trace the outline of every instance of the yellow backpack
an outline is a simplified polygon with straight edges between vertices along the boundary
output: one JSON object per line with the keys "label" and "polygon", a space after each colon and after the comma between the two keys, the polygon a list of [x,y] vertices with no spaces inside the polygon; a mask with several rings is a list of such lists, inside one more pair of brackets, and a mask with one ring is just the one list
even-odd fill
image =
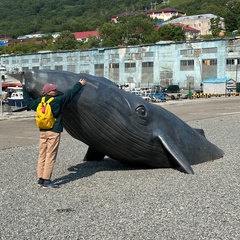
{"label": "yellow backpack", "polygon": [[56,118],[54,118],[50,104],[51,100],[52,102],[54,98],[52,97],[47,101],[45,103],[45,97],[42,97],[41,101],[38,106],[36,112],[36,122],[37,126],[41,129],[49,129],[53,128],[54,125],[56,121]]}

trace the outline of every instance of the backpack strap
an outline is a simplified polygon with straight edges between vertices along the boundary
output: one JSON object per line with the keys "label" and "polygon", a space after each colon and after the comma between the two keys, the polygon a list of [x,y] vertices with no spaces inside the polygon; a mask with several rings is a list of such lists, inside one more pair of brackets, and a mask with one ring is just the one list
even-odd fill
{"label": "backpack strap", "polygon": [[[54,100],[54,97],[52,97],[48,99],[49,100],[45,102],[48,103],[48,104]],[[44,98],[45,98],[45,97],[44,96]]]}
{"label": "backpack strap", "polygon": [[42,97],[41,102],[42,104],[45,103],[45,97],[46,96]]}
{"label": "backpack strap", "polygon": [[48,104],[54,100],[54,97],[49,98],[48,101],[45,102],[46,97],[44,97],[46,96],[42,97],[41,101],[42,105],[44,103],[48,103]]}

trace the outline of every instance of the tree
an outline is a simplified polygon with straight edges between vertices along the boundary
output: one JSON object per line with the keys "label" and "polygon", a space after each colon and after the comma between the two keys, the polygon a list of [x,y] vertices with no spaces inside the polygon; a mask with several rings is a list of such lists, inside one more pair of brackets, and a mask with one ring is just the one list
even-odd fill
{"label": "tree", "polygon": [[105,23],[102,27],[101,26],[99,30],[100,36],[101,40],[102,38],[102,43],[101,43],[103,47],[109,47],[114,46],[123,45],[123,38],[122,40],[123,31],[121,27],[117,24],[109,23]]}
{"label": "tree", "polygon": [[183,29],[181,25],[169,24],[165,24],[161,26],[160,26],[159,30],[158,28],[159,40],[165,40],[180,41],[184,41],[185,39],[185,34]]}
{"label": "tree", "polygon": [[226,29],[231,32],[238,29],[240,25],[240,2],[237,0],[231,0],[233,1],[229,1],[226,5],[227,9],[226,13],[224,17],[225,21]]}
{"label": "tree", "polygon": [[216,17],[218,18],[214,18],[210,19],[210,23],[211,23],[210,29],[212,32],[212,36],[216,37],[221,31],[222,30],[223,30],[221,27],[221,22],[220,17]]}
{"label": "tree", "polygon": [[11,53],[18,54],[29,53],[33,53],[37,52],[41,50],[44,50],[47,44],[43,41],[41,43],[37,44],[34,42],[37,40],[31,40],[31,41],[24,43],[17,43],[13,45],[7,47],[6,52],[10,54]]}
{"label": "tree", "polygon": [[119,21],[120,28],[122,29],[123,35],[124,40],[126,45],[145,44],[154,42],[154,32],[155,32],[154,28],[156,24],[155,21],[146,15],[144,14],[140,14],[142,15],[137,15],[125,17],[120,18]]}
{"label": "tree", "polygon": [[76,49],[78,44],[77,39],[76,41],[75,35],[71,32],[67,30],[62,32],[61,32],[59,36],[57,38],[55,42],[55,45],[56,49],[61,50],[69,50]]}
{"label": "tree", "polygon": [[88,40],[86,43],[80,44],[80,48],[88,49],[96,47],[99,47],[100,45],[100,40],[98,38],[91,36],[90,37],[89,35]]}

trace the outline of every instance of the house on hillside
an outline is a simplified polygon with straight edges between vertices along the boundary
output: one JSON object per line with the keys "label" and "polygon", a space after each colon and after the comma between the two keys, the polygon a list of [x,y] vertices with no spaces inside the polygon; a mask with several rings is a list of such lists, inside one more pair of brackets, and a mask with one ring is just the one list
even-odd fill
{"label": "house on hillside", "polygon": [[168,7],[166,8],[157,10],[153,10],[137,12],[125,12],[115,15],[111,17],[111,20],[116,23],[119,17],[139,15],[141,14],[145,14],[151,18],[154,19],[159,19],[162,21],[166,21],[172,18],[172,17],[181,16],[185,16],[186,14],[184,11]]}
{"label": "house on hillside", "polygon": [[18,40],[30,39],[34,39],[39,38],[46,36],[46,34],[41,34],[40,32],[36,32],[36,33],[29,34],[17,37]]}
{"label": "house on hillside", "polygon": [[185,33],[186,40],[198,39],[200,36],[200,30],[199,30],[195,28],[193,28],[187,25],[183,25],[183,29]]}
{"label": "house on hillside", "polygon": [[[210,20],[213,18],[217,18],[217,16],[212,14],[204,14],[200,15],[184,16],[168,21],[168,23],[178,23],[183,24],[196,29],[199,30],[201,35],[208,35],[212,34],[211,29],[210,31],[211,24]],[[222,18],[220,18],[221,29],[225,29],[224,19]]]}
{"label": "house on hillside", "polygon": [[[6,39],[4,40],[7,46],[12,45],[16,43],[21,43],[23,44],[28,42],[34,40],[35,44],[39,44],[43,42],[46,42],[46,40],[36,40],[38,37],[47,36],[43,34],[38,33],[40,34],[32,34],[21,36],[16,39],[10,39],[12,38]],[[77,41],[87,42],[89,37],[90,36],[95,37],[99,37],[99,32],[97,31],[87,31],[83,32],[75,32],[73,33]],[[52,37],[53,42],[55,42],[58,36],[59,38],[60,35],[61,34],[56,32],[51,34],[53,38]],[[4,41],[2,40],[0,39],[0,41]]]}
{"label": "house on hillside", "polygon": [[89,37],[92,36],[90,37],[94,37],[98,38],[99,36],[99,32],[97,31],[87,31],[83,32],[74,32],[75,37],[77,41],[81,41],[85,43],[86,42],[87,42]]}
{"label": "house on hillside", "polygon": [[[177,23],[175,24],[177,25],[181,25],[183,30],[184,31],[186,40],[191,40],[196,39],[200,37],[200,31],[194,28],[187,26],[189,25],[185,25]],[[158,27],[161,27],[161,25],[166,24],[168,24],[168,22],[164,23],[159,25],[155,28],[156,30],[160,28]]]}
{"label": "house on hillside", "polygon": [[153,10],[147,11],[147,14],[150,18],[155,19],[161,19],[162,21],[166,21],[172,18],[173,17],[184,16],[187,14],[184,11],[168,7],[166,8],[165,8],[157,10]]}

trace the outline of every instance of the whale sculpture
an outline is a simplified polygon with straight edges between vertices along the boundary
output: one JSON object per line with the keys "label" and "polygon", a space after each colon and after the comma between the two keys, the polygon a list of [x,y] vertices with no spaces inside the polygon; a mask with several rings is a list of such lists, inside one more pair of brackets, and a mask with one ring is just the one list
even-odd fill
{"label": "whale sculpture", "polygon": [[24,82],[29,93],[34,98],[41,96],[42,87],[46,83],[59,84],[58,90],[64,93],[69,89],[81,78],[85,78],[87,83],[84,87],[64,108],[62,112],[64,127],[71,136],[83,142],[89,146],[84,160],[100,160],[107,156],[122,162],[144,165],[154,168],[165,167],[180,167],[185,173],[194,174],[191,165],[217,159],[223,157],[224,152],[205,138],[203,130],[194,129],[176,116],[162,107],[148,102],[137,96],[118,88],[118,86],[111,81],[103,77],[98,77],[82,73],[78,74],[65,71],[51,70],[37,70],[24,73]]}

